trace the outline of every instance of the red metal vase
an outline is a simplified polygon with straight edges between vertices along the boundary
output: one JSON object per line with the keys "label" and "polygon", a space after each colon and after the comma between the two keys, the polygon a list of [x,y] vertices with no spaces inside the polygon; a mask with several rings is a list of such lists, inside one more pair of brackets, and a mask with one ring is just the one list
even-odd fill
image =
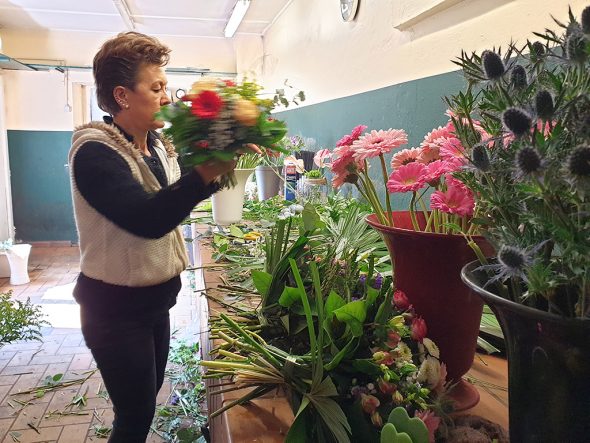
{"label": "red metal vase", "polygon": [[[427,322],[428,335],[439,347],[442,361],[447,365],[448,379],[457,384],[450,394],[455,401],[455,410],[464,410],[472,407],[479,402],[479,393],[472,385],[462,379],[473,363],[483,306],[483,301],[469,290],[462,282],[460,274],[463,265],[477,258],[462,235],[428,233],[415,231],[408,211],[392,212],[395,228],[380,224],[375,214],[367,216],[367,223],[382,235],[392,259],[396,288],[404,291],[418,314]],[[493,250],[483,237],[473,237],[486,256],[492,255]],[[424,216],[418,212],[419,223],[424,227]]]}

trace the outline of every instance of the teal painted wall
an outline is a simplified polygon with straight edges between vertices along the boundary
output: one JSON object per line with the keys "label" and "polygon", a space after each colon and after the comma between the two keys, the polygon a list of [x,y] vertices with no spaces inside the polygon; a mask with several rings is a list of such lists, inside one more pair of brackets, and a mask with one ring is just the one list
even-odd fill
{"label": "teal painted wall", "polygon": [[[447,108],[442,99],[443,96],[456,93],[465,87],[465,81],[459,71],[448,73],[412,81],[322,103],[276,113],[275,117],[286,121],[290,134],[315,139],[317,143],[312,150],[323,148],[332,149],[340,138],[351,131],[356,125],[363,124],[368,126],[367,130],[396,128],[407,130],[409,142],[407,146],[400,148],[418,146],[425,135],[434,128],[446,123],[448,119],[444,114]],[[384,194],[380,169],[373,167],[371,175],[380,195]],[[398,209],[406,209],[409,196],[396,195],[392,204]]]}
{"label": "teal painted wall", "polygon": [[69,169],[64,166],[68,163],[67,157],[71,142],[72,131],[45,131],[7,130],[14,219],[17,239],[28,242],[39,241],[68,241],[77,242],[77,234],[75,226],[69,179]]}

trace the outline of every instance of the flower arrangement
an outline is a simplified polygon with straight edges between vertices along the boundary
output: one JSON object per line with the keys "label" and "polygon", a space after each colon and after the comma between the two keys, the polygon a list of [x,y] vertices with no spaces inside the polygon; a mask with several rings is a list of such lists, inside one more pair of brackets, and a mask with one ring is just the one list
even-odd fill
{"label": "flower arrangement", "polygon": [[457,61],[469,83],[467,90],[446,99],[453,111],[452,119],[470,165],[456,174],[473,192],[477,210],[477,221],[498,251],[496,263],[484,267],[490,274],[490,283],[498,282],[501,295],[520,303],[568,317],[588,318],[590,311],[590,200],[590,7],[586,7],[579,23],[570,11],[568,24],[555,21],[563,29],[561,34],[549,30],[536,34],[541,41],[529,42],[522,49],[512,44],[503,56],[500,51],[485,51],[481,54],[462,54]]}
{"label": "flower arrangement", "polygon": [[[435,401],[440,405],[445,391],[445,365],[439,361],[439,349],[427,336],[427,327],[423,319],[417,316],[403,292],[393,290],[391,280],[373,272],[355,272],[356,284],[345,298],[332,290],[326,298],[322,297],[321,263],[312,259],[305,271],[299,271],[295,261],[290,259],[290,267],[296,286],[285,288],[278,302],[291,314],[293,325],[297,324],[296,317],[302,318],[306,327],[301,333],[308,335],[308,340],[297,340],[302,352],[297,354],[273,345],[264,339],[264,331],[255,334],[222,313],[223,324],[218,335],[223,343],[217,350],[220,359],[201,362],[208,370],[206,377],[230,376],[238,387],[253,387],[253,392],[240,400],[245,402],[281,386],[291,390],[296,417],[285,441],[331,441],[344,442],[357,441],[362,434],[364,441],[378,441],[381,428],[392,410],[400,405],[413,416],[423,420],[433,442],[443,414],[447,412],[441,407],[434,408]],[[337,278],[345,278],[347,263],[343,261],[329,267],[339,269]],[[240,402],[236,401],[213,413],[211,418]],[[304,280],[311,280],[311,288],[306,288]]]}
{"label": "flower arrangement", "polygon": [[[334,174],[333,184],[336,189],[346,182],[353,183],[362,195],[371,205],[380,223],[389,226],[394,226],[389,193],[412,193],[409,209],[414,230],[427,232],[446,233],[457,231],[470,235],[474,233],[476,226],[469,223],[474,213],[474,200],[470,189],[454,175],[463,168],[467,162],[461,141],[457,136],[452,113],[448,113],[451,118],[446,125],[434,129],[425,136],[420,146],[398,151],[392,157],[390,164],[392,172],[388,172],[384,155],[407,142],[407,136],[404,130],[396,129],[373,131],[362,134],[367,126],[358,126],[353,129],[352,133],[343,137],[337,144],[334,154],[335,159],[331,166]],[[370,158],[379,158],[383,181],[386,188],[386,211],[381,203],[369,174]],[[424,200],[425,192],[430,189],[434,191],[430,195],[430,210]],[[485,132],[475,121],[476,128],[481,132],[482,137],[486,137]],[[420,212],[424,215],[422,224],[416,214]]]}
{"label": "flower arrangement", "polygon": [[[182,100],[160,110],[160,118],[171,125],[163,131],[171,138],[179,154],[179,158],[182,163],[191,166],[198,165],[214,160],[228,161],[237,157],[244,145],[250,143],[262,146],[268,151],[285,152],[278,144],[287,132],[284,122],[269,117],[270,112],[283,97],[272,99],[264,99],[260,97],[261,86],[249,80],[239,83],[229,80],[206,78],[194,83],[190,91]],[[231,173],[221,178],[220,185],[226,187],[235,185],[235,177]],[[247,163],[253,163],[250,157]]]}

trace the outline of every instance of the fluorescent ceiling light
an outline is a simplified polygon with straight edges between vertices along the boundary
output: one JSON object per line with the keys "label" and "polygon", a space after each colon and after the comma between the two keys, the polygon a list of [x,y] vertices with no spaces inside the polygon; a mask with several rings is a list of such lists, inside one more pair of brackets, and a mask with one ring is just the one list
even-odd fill
{"label": "fluorescent ceiling light", "polygon": [[238,0],[226,25],[224,32],[225,37],[231,38],[235,33],[247,11],[250,5],[250,0]]}
{"label": "fluorescent ceiling light", "polygon": [[121,17],[128,29],[132,31],[136,29],[135,23],[134,23],[131,12],[125,0],[113,0],[113,2],[117,8]]}

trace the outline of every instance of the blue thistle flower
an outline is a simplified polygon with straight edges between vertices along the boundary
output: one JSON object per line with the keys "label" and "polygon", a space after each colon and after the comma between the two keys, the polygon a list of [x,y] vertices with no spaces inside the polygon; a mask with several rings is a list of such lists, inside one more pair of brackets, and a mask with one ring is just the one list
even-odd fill
{"label": "blue thistle flower", "polygon": [[532,125],[532,119],[530,115],[524,110],[520,108],[513,107],[506,110],[502,115],[502,120],[507,129],[509,129],[515,136],[520,137],[524,135],[529,132]]}
{"label": "blue thistle flower", "polygon": [[510,75],[510,81],[515,89],[525,89],[528,84],[527,75],[526,71],[524,67],[520,65],[515,65],[512,69]]}
{"label": "blue thistle flower", "polygon": [[550,120],[555,112],[553,98],[550,92],[546,90],[541,90],[536,93],[535,99],[535,106],[536,112],[538,117],[544,120]]}
{"label": "blue thistle flower", "polygon": [[500,56],[496,53],[492,51],[487,50],[482,53],[481,61],[482,59],[482,66],[487,78],[491,80],[495,80],[501,78],[505,72],[505,66],[503,61]]}
{"label": "blue thistle flower", "polygon": [[524,176],[536,173],[540,171],[543,165],[541,157],[537,149],[532,146],[524,146],[517,152],[515,162],[520,175]]}

